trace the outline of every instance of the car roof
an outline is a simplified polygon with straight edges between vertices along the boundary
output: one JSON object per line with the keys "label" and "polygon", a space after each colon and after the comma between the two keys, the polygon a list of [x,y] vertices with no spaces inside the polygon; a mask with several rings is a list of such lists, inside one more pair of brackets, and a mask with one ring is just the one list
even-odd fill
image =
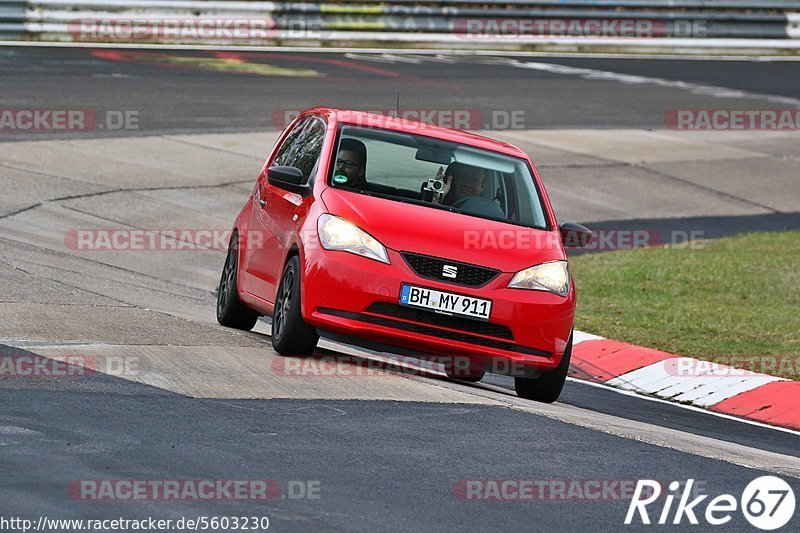
{"label": "car roof", "polygon": [[375,113],[335,108],[324,106],[319,106],[304,111],[301,115],[312,114],[325,115],[329,120],[340,123],[374,127],[422,135],[465,144],[527,159],[527,154],[512,144],[464,131],[436,126],[422,122]]}

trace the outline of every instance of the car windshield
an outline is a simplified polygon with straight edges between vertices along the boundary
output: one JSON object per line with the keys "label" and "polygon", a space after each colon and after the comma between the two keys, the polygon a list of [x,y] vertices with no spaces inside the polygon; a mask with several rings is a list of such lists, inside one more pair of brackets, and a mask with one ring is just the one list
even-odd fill
{"label": "car windshield", "polygon": [[449,210],[473,216],[547,230],[548,224],[543,205],[529,166],[525,160],[472,146],[404,132],[346,125],[341,128],[328,183],[333,187],[427,206],[433,208]]}

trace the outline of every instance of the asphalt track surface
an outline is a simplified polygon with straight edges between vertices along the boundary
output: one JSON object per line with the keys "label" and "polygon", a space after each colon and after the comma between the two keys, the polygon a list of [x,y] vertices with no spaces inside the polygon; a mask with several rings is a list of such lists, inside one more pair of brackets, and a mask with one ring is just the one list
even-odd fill
{"label": "asphalt track surface", "polygon": [[[282,129],[274,119],[276,113],[322,105],[371,110],[394,110],[398,90],[402,109],[478,110],[490,123],[492,111],[523,112],[525,129],[578,127],[605,128],[632,127],[663,128],[665,112],[675,109],[763,109],[796,108],[800,103],[800,69],[797,61],[751,61],[655,60],[505,57],[343,54],[107,50],[28,48],[1,48],[0,53],[0,102],[4,107],[87,108],[98,110],[133,110],[139,113],[139,130],[114,131],[113,135]],[[547,66],[580,69],[563,73],[547,70]],[[620,81],[617,77],[629,75],[640,77]],[[24,133],[12,137],[32,138]]]}
{"label": "asphalt track surface", "polygon": [[[481,386],[417,377],[393,379],[391,386],[408,392],[403,401],[361,398],[355,389],[352,399],[305,399],[302,380],[293,399],[244,399],[240,397],[201,397],[103,374],[63,378],[5,376],[0,382],[0,510],[3,517],[115,518],[267,515],[275,531],[417,531],[442,530],[619,531],[629,501],[470,501],[459,498],[462,480],[699,480],[704,493],[737,495],[775,459],[783,476],[800,496],[800,438],[795,435],[570,381],[558,403],[548,409],[514,398],[508,378],[490,375]],[[0,48],[0,107],[122,109],[139,111],[140,129],[88,133],[89,138],[267,130],[276,112],[323,103],[351,107],[391,109],[398,88],[405,107],[524,110],[528,128],[659,128],[666,110],[678,108],[787,108],[800,91],[798,63],[530,58],[526,61],[696,84],[692,90],[661,83],[627,83],[590,73],[557,74],[547,70],[448,61],[410,63],[384,57],[364,59],[327,54],[253,55],[247,62],[272,65],[259,74],[230,72],[230,62],[193,61],[211,54],[183,52],[126,61],[98,57],[89,50]],[[107,196],[88,195],[69,204],[71,212],[50,201],[17,214],[4,213],[0,247],[3,277],[0,336],[4,356],[28,356],[36,345],[64,342],[163,346],[180,374],[202,373],[190,350],[204,348],[224,366],[231,346],[274,358],[267,335],[258,332],[240,336],[210,323],[202,313],[171,311],[183,303],[213,312],[213,285],[184,277],[194,257],[174,254],[174,272],[157,277],[140,265],[109,264],[57,252],[23,231],[27,221],[87,212],[108,224],[125,217],[127,206]],[[276,479],[284,492],[290,479],[319,482],[319,499],[205,502],[175,501],[114,502],[73,500],[66,491],[71,481],[85,479]],[[242,175],[236,184],[217,189],[187,191],[187,201],[211,205],[218,199],[227,211],[248,193],[252,176]],[[308,63],[327,76],[322,80],[275,74],[275,68],[307,68]],[[31,308],[50,304],[59,309],[40,323],[27,323]],[[80,138],[64,134],[12,134],[5,140]],[[736,512],[725,531],[752,531],[740,513]],[[792,211],[776,210],[770,216],[791,227],[798,218]],[[743,230],[745,215],[726,218],[733,232]],[[24,175],[45,185],[55,177],[31,171]],[[343,383],[340,387],[369,388],[366,378]],[[428,393],[451,395],[447,401],[420,400]],[[744,92],[725,100],[717,89]],[[169,346],[188,346],[181,360]],[[214,373],[203,367],[204,378],[213,383]],[[208,263],[220,268],[223,257],[219,255]],[[4,179],[19,170],[0,169]],[[797,530],[797,516],[784,529]],[[139,216],[154,216],[143,207]]]}

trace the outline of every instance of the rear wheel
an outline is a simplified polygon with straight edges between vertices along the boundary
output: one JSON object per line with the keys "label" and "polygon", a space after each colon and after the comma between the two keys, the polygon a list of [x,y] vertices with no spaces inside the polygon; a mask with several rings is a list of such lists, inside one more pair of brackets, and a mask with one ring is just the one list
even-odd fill
{"label": "rear wheel", "polygon": [[572,335],[571,335],[563,356],[559,364],[554,370],[543,373],[539,378],[533,378],[515,377],[515,389],[519,397],[545,403],[552,403],[556,401],[562,391],[568,373],[571,356],[572,346]]}
{"label": "rear wheel", "polygon": [[292,256],[288,262],[283,272],[276,296],[275,307],[272,325],[272,344],[275,351],[283,355],[311,355],[316,347],[319,337],[315,328],[305,323],[302,317],[300,307],[300,264],[298,256]]}
{"label": "rear wheel", "polygon": [[238,260],[239,254],[238,235],[234,234],[229,245],[228,253],[222,273],[218,290],[216,314],[218,322],[224,326],[245,330],[251,330],[257,322],[258,314],[248,308],[239,300],[238,291]]}

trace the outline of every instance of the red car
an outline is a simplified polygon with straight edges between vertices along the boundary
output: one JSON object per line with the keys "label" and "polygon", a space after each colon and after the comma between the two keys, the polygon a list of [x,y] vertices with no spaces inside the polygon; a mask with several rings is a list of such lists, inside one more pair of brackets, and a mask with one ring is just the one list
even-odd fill
{"label": "red car", "polygon": [[236,219],[218,293],[217,318],[222,325],[251,330],[259,315],[272,316],[272,343],[278,354],[311,355],[321,334],[347,338],[352,342],[393,349],[422,358],[438,357],[449,376],[477,382],[488,371],[513,375],[518,396],[553,403],[561,392],[569,367],[576,296],[564,244],[585,245],[592,233],[576,223],[559,227],[541,181],[528,155],[512,145],[471,134],[380,115],[318,107],[303,112],[285,129],[266,161],[252,193]]}

